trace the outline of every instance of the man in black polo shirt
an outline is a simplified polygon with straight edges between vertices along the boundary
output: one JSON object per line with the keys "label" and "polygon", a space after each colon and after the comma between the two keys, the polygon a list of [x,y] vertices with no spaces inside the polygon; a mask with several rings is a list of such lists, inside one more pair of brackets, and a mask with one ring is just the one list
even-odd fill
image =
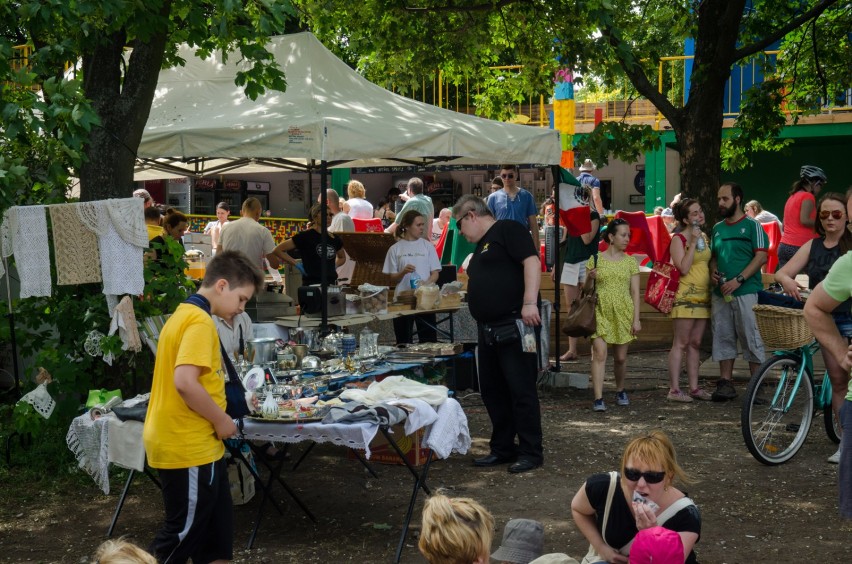
{"label": "man in black polo shirt", "polygon": [[465,195],[460,198],[452,210],[458,229],[467,240],[477,245],[468,267],[468,301],[471,314],[478,323],[478,369],[482,398],[492,423],[490,454],[474,461],[474,466],[487,467],[510,463],[509,472],[518,473],[529,471],[543,465],[541,418],[536,385],[537,367],[537,354],[523,352],[520,335],[514,324],[520,318],[526,326],[540,326],[539,309],[540,259],[526,229],[517,222],[510,220],[496,220],[480,197]]}

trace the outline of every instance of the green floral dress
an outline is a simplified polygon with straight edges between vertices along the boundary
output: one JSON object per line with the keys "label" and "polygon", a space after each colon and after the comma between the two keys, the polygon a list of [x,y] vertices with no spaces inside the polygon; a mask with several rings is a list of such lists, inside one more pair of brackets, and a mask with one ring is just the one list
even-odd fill
{"label": "green floral dress", "polygon": [[[596,285],[598,298],[596,309],[597,332],[591,338],[601,337],[607,344],[626,344],[635,339],[632,330],[634,307],[630,289],[630,285],[632,277],[639,274],[639,265],[633,256],[627,254],[619,261],[611,261],[606,259],[604,253],[600,253],[597,265]],[[588,260],[587,269],[594,269],[594,256]]]}

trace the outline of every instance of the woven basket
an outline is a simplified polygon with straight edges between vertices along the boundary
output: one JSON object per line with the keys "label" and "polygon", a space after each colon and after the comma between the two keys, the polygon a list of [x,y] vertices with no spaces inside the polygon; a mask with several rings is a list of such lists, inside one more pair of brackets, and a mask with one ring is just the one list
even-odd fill
{"label": "woven basket", "polygon": [[792,350],[803,346],[813,341],[813,335],[804,317],[803,310],[767,305],[755,305],[753,308],[759,332],[767,350]]}

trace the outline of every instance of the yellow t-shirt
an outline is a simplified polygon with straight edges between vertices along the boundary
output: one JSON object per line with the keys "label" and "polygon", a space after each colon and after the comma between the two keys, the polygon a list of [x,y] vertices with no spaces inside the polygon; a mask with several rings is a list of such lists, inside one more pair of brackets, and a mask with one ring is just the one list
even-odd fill
{"label": "yellow t-shirt", "polygon": [[216,435],[213,424],[189,408],[179,394],[174,383],[174,369],[180,365],[194,365],[202,368],[199,381],[217,404],[224,410],[226,406],[224,386],[225,374],[221,364],[221,352],[215,325],[210,315],[195,305],[181,304],[165,324],[160,334],[151,393],[143,434],[143,439],[149,463],[153,468],[173,469],[194,467],[216,461],[224,455],[224,444]]}
{"label": "yellow t-shirt", "polygon": [[162,227],[158,225],[146,224],[147,233],[148,237],[148,242],[155,238],[164,234],[164,231]]}

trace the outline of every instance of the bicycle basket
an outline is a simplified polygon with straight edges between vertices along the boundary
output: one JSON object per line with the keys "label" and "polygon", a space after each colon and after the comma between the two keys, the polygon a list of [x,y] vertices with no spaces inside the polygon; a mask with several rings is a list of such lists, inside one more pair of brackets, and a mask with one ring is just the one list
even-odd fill
{"label": "bicycle basket", "polygon": [[813,341],[813,335],[804,318],[803,310],[767,305],[754,305],[753,309],[757,326],[766,350],[792,350],[803,346]]}

